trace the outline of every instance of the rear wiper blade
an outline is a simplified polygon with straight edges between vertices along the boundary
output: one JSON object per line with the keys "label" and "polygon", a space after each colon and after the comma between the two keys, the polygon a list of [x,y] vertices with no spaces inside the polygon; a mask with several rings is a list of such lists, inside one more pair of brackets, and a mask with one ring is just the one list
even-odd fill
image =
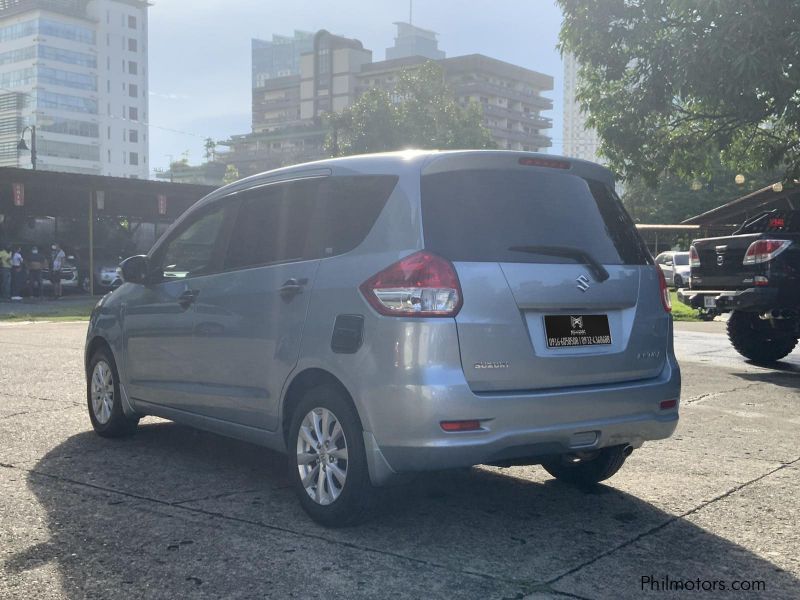
{"label": "rear wiper blade", "polygon": [[610,275],[603,265],[588,253],[582,250],[576,248],[557,246],[513,246],[507,249],[512,251],[563,257],[572,259],[588,266],[594,277],[598,282],[602,282],[608,279]]}

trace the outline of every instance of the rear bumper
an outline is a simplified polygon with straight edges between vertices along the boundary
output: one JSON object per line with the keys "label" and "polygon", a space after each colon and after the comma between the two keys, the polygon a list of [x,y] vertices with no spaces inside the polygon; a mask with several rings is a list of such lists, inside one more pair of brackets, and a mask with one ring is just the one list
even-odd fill
{"label": "rear bumper", "polygon": [[729,291],[719,290],[703,290],[680,288],[677,293],[678,299],[684,304],[696,309],[705,308],[705,297],[711,297],[715,299],[715,305],[714,309],[718,312],[726,312],[734,310],[752,311],[776,308],[779,302],[778,288],[768,288],[750,288],[742,290]]}
{"label": "rear bumper", "polygon": [[[680,395],[680,371],[672,355],[659,377],[642,381],[525,393],[474,394],[467,386],[426,386],[420,389],[408,386],[401,390],[383,390],[387,402],[382,402],[381,414],[370,417],[374,425],[387,423],[380,431],[368,432],[376,447],[368,448],[373,483],[380,485],[396,473],[452,468],[517,459],[532,459],[573,451],[587,451],[623,444],[639,447],[644,441],[668,438],[674,431],[678,421],[678,407],[662,411],[659,405],[662,400],[678,400]],[[442,420],[479,419],[482,425],[480,432],[445,433],[439,425]]]}

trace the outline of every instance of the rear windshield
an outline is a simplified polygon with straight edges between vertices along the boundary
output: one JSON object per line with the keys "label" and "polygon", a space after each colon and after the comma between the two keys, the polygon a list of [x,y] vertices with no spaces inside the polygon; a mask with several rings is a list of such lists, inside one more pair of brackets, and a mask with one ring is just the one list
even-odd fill
{"label": "rear windshield", "polygon": [[575,261],[566,257],[511,250],[512,247],[531,246],[565,247],[586,253],[601,264],[647,264],[652,260],[633,224],[610,185],[567,174],[542,171],[501,170],[493,169],[436,173],[423,176],[421,186],[423,224],[426,248],[452,261],[481,262],[566,263]]}
{"label": "rear windshield", "polygon": [[674,255],[674,264],[678,266],[689,266],[689,257],[688,252],[684,254],[678,254]]}

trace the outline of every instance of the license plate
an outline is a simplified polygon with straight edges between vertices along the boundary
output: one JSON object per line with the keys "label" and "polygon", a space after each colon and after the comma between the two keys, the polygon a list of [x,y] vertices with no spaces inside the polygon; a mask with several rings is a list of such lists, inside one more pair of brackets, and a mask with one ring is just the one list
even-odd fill
{"label": "license plate", "polygon": [[716,305],[716,300],[714,297],[708,296],[704,296],[704,307],[707,308],[714,308]]}
{"label": "license plate", "polygon": [[548,315],[544,317],[547,342],[547,347],[568,347],[602,345],[607,345],[611,344],[610,330],[607,315]]}

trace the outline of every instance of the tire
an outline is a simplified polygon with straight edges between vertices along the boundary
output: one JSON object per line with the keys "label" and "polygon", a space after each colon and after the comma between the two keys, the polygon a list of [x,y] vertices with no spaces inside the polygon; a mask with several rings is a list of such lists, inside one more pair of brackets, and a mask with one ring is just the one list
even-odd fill
{"label": "tire", "polygon": [[566,483],[581,487],[586,487],[594,485],[611,477],[621,468],[627,457],[625,451],[626,446],[622,445],[602,449],[590,456],[582,457],[569,454],[562,455],[553,460],[542,464],[546,471],[555,478]]}
{"label": "tire", "polygon": [[727,328],[729,340],[738,353],[755,363],[762,364],[768,364],[773,363],[787,356],[795,347],[798,340],[793,336],[775,331],[767,322],[760,319],[758,314],[738,311],[733,311],[728,321]]}
{"label": "tire", "polygon": [[112,438],[132,435],[136,430],[139,419],[127,417],[123,410],[119,384],[119,378],[115,362],[109,350],[105,348],[100,348],[92,355],[87,372],[87,402],[90,419],[95,432],[100,436]]}
{"label": "tire", "polygon": [[673,279],[673,281],[675,288],[680,288],[684,283],[683,279],[681,275],[676,274]]}
{"label": "tire", "polygon": [[[287,440],[289,476],[302,507],[313,520],[324,526],[334,528],[350,526],[362,521],[368,514],[374,492],[369,477],[361,423],[349,398],[336,386],[327,384],[313,388],[306,392],[293,411]],[[317,431],[322,433],[323,446],[318,446],[320,440]]]}

